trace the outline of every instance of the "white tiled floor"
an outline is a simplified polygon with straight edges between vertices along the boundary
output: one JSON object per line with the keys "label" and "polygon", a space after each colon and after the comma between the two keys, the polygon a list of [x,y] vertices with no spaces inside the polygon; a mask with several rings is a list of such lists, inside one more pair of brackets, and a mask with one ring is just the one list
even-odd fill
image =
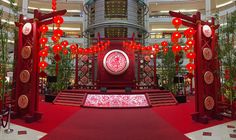
{"label": "white tiled floor", "polygon": [[[188,137],[192,140],[234,140],[234,139],[236,140],[236,138],[230,138],[230,134],[236,134],[236,132],[234,132],[234,130],[236,131],[236,121],[233,121],[219,125],[200,130],[185,134]],[[45,133],[31,129],[17,125],[13,124],[12,123],[11,128],[14,129],[14,132],[10,134],[5,134],[4,131],[6,129],[1,128],[0,131],[0,140],[38,140],[47,134]],[[19,135],[18,136],[18,131],[27,131],[27,134]],[[203,132],[209,132],[213,135],[209,136],[203,136]],[[226,126],[234,126],[235,128],[229,128]]]}
{"label": "white tiled floor", "polygon": [[[226,123],[219,125],[218,125],[204,129],[200,130],[185,134],[188,137],[192,140],[234,140],[234,139],[236,140],[236,138],[232,138],[231,139],[230,134],[236,134],[236,132],[235,133],[234,130],[236,131],[236,126],[236,121],[232,121],[227,123]],[[213,135],[209,136],[205,136],[204,137],[203,132],[209,132]],[[235,128],[230,128],[226,127],[229,126],[227,125],[234,126]]]}
{"label": "white tiled floor", "polygon": [[[4,132],[5,128],[1,128],[0,131],[0,140],[38,140],[44,136],[45,135],[47,134],[45,133],[31,129],[17,125],[12,124],[11,127],[14,130],[13,133],[9,134],[7,134]],[[26,134],[18,135],[18,131],[25,131],[28,133]]]}

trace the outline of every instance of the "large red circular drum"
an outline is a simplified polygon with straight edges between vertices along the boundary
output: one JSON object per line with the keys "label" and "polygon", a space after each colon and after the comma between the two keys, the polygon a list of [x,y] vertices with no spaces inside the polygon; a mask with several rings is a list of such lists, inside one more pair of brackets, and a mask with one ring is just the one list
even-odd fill
{"label": "large red circular drum", "polygon": [[123,73],[128,69],[129,65],[129,59],[126,53],[120,50],[111,50],[113,51],[109,51],[105,56],[103,60],[103,65],[107,72],[108,72],[113,75],[118,75]]}

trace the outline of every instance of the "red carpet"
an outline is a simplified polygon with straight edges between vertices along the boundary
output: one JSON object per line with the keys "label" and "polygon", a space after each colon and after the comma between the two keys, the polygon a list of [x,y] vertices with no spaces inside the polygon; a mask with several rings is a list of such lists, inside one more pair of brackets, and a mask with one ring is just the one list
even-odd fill
{"label": "red carpet", "polygon": [[49,132],[53,129],[57,127],[60,123],[64,122],[69,117],[80,109],[79,107],[75,107],[58,105],[54,105],[51,103],[40,102],[39,105],[39,111],[43,113],[43,117],[40,121],[36,122],[30,124],[26,123],[21,119],[12,120],[13,123],[30,128],[40,131],[48,133]]}
{"label": "red carpet", "polygon": [[209,127],[227,122],[232,120],[225,118],[221,121],[217,120],[212,120],[207,124],[203,124],[192,121],[191,114],[194,113],[195,107],[195,101],[194,96],[190,96],[189,98],[188,96],[188,102],[186,103],[179,104],[175,106],[165,106],[152,108],[152,110],[156,112],[158,116],[161,116],[162,118],[184,134],[190,132],[202,129]]}
{"label": "red carpet", "polygon": [[171,126],[160,117],[155,114],[152,110],[148,108],[149,109],[82,109],[76,113],[46,136],[40,140],[173,140],[171,139],[180,140],[188,140],[188,138],[186,137],[177,130]]}

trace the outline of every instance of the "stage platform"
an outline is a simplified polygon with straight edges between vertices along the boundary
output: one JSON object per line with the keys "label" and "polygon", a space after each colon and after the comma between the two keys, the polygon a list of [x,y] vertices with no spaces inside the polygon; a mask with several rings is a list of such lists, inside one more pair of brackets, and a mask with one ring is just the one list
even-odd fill
{"label": "stage platform", "polygon": [[103,94],[101,93],[108,94],[138,94],[153,93],[165,93],[169,92],[168,90],[152,89],[144,89],[140,90],[139,88],[139,90],[133,89],[135,90],[130,90],[130,92],[126,92],[125,89],[107,89],[106,92],[102,92],[101,90],[85,89],[73,89],[69,90],[63,90],[63,92],[74,93],[82,93],[86,94],[84,93],[91,94]]}
{"label": "stage platform", "polygon": [[72,89],[70,90],[65,90],[59,93],[57,97],[55,98],[54,103],[55,104],[67,105],[76,106],[88,107],[109,108],[123,108],[144,107],[158,106],[171,105],[175,105],[178,103],[177,102],[175,98],[172,94],[172,93],[166,90],[153,89],[137,90],[129,90],[129,92],[126,90],[113,89],[109,90],[100,90],[78,89]]}

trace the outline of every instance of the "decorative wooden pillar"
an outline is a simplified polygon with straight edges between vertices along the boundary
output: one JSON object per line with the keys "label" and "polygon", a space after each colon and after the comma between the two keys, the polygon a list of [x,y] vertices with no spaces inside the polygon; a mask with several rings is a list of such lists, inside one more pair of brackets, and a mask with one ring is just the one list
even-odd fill
{"label": "decorative wooden pillar", "polygon": [[192,116],[192,119],[198,122],[204,123],[208,123],[209,118],[222,119],[217,109],[217,95],[220,90],[220,86],[219,69],[217,53],[215,47],[217,45],[217,41],[215,31],[220,25],[215,25],[213,17],[211,23],[207,22],[201,20],[200,12],[198,12],[194,15],[190,17],[179,12],[179,13],[174,12],[170,11],[170,16],[177,17],[185,20],[181,21],[185,26],[194,28],[196,31],[194,38],[195,42],[194,50],[196,54],[196,57],[194,61],[196,67],[194,72],[195,84],[195,112]]}

